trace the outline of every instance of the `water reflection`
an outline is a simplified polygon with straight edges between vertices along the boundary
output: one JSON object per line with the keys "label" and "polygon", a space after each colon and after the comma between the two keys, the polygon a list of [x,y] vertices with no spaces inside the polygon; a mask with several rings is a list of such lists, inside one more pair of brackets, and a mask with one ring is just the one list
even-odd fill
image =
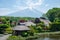
{"label": "water reflection", "polygon": [[49,38],[38,38],[40,39],[35,39],[38,40],[49,40]]}
{"label": "water reflection", "polygon": [[41,37],[35,40],[60,40],[60,35],[51,35],[47,36],[45,35],[43,36],[39,36]]}

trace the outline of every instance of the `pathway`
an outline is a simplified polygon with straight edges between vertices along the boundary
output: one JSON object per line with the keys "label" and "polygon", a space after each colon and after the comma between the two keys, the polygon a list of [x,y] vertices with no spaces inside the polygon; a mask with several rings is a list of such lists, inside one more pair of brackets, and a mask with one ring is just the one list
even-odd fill
{"label": "pathway", "polygon": [[11,34],[7,35],[4,35],[0,36],[0,40],[7,40],[7,39],[10,35]]}

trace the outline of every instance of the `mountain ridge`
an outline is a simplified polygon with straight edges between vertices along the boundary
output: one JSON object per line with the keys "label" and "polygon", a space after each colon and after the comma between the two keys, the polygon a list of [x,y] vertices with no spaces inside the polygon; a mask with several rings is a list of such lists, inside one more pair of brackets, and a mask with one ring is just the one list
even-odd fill
{"label": "mountain ridge", "polygon": [[34,9],[32,10],[28,9],[24,9],[26,10],[16,12],[14,13],[8,14],[8,16],[12,16],[19,17],[40,17],[44,14],[43,13],[38,11]]}

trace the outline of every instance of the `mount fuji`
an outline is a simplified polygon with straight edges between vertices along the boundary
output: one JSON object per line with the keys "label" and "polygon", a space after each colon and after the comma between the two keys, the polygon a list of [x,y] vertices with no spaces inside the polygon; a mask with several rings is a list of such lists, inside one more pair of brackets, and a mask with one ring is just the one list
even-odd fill
{"label": "mount fuji", "polygon": [[27,9],[13,13],[6,15],[9,16],[20,17],[40,17],[44,14],[42,12],[38,11],[35,9],[29,10],[31,9]]}

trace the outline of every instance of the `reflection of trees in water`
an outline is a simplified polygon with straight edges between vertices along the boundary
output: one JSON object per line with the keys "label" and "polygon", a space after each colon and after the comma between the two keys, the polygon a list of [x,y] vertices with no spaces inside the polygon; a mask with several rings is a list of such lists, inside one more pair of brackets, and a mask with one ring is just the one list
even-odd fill
{"label": "reflection of trees in water", "polygon": [[40,38],[38,39],[35,40],[60,40],[60,35],[40,35]]}

